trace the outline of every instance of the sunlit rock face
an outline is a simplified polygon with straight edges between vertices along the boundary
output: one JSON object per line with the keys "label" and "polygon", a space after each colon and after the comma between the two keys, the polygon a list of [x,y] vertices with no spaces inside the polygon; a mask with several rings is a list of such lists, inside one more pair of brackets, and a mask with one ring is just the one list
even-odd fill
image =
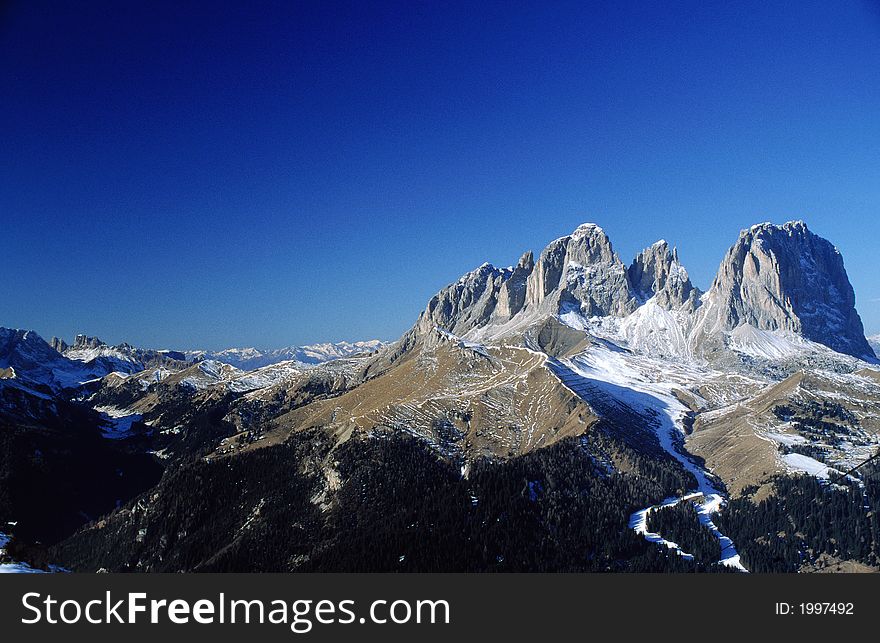
{"label": "sunlit rock face", "polygon": [[757,225],[743,231],[724,259],[713,284],[705,298],[702,325],[707,332],[731,330],[746,324],[761,330],[781,330],[790,331],[840,352],[858,357],[874,358],[874,354],[865,337],[862,322],[855,308],[855,295],[848,278],[840,252],[828,241],[812,233],[803,222],[797,221],[778,226],[767,223]]}

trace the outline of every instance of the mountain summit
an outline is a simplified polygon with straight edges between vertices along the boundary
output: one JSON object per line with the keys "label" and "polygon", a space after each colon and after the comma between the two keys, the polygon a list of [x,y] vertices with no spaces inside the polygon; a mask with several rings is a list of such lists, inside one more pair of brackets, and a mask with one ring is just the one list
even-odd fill
{"label": "mountain summit", "polygon": [[526,252],[515,267],[500,269],[486,263],[439,292],[429,303],[413,330],[419,336],[438,327],[459,336],[486,326],[502,326],[510,322],[554,315],[575,309],[580,315],[601,317],[608,316],[623,317],[635,311],[639,304],[637,297],[628,280],[626,267],[615,252],[607,235],[598,225],[588,223],[580,226],[571,234],[554,240],[543,249],[536,262],[531,252]]}
{"label": "mountain summit", "polygon": [[863,325],[855,307],[855,295],[848,278],[840,252],[828,241],[811,232],[803,221],[793,221],[780,226],[767,223],[760,224],[743,231],[722,262],[715,280],[705,299],[703,327],[710,331],[730,331],[745,324],[766,331],[789,331],[839,352],[862,358],[875,358],[874,354],[865,337]]}
{"label": "mountain summit", "polygon": [[681,264],[676,249],[670,250],[668,243],[664,240],[660,240],[639,254],[629,268],[627,273],[631,286],[641,300],[646,301],[656,296],[656,303],[666,309],[675,309],[685,306],[693,311],[699,304],[699,290],[692,285],[687,272]]}

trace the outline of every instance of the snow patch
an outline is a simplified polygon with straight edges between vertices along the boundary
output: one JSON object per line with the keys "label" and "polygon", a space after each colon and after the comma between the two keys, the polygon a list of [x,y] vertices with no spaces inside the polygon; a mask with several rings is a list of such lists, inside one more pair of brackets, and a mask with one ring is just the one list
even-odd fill
{"label": "snow patch", "polygon": [[781,331],[772,331],[760,330],[745,323],[728,333],[728,347],[735,351],[755,358],[772,360],[789,358],[802,353],[809,348],[810,343],[795,334]]}
{"label": "snow patch", "polygon": [[104,438],[117,440],[129,438],[133,433],[132,428],[134,423],[143,421],[143,416],[139,414],[112,406],[97,406],[93,408],[100,413],[102,418],[101,431]]}
{"label": "snow patch", "polygon": [[[41,570],[33,568],[25,563],[19,562],[7,562],[5,563],[0,563],[0,574],[25,574],[46,573]],[[0,532],[0,561],[6,557],[6,552],[5,548],[11,539],[7,534]]]}
{"label": "snow patch", "polygon": [[782,456],[782,459],[789,468],[795,471],[805,473],[823,479],[828,479],[830,472],[834,470],[830,467],[814,459],[804,455],[796,453],[791,453]]}
{"label": "snow patch", "polygon": [[[710,475],[679,450],[684,435],[683,422],[689,411],[673,394],[677,387],[673,382],[651,381],[637,369],[638,361],[628,354],[601,346],[596,346],[572,359],[548,360],[548,365],[564,384],[590,404],[593,396],[602,396],[616,404],[622,404],[644,417],[647,423],[653,424],[660,446],[696,478],[698,487],[692,498],[700,497],[701,501],[696,503],[698,517],[702,525],[718,539],[722,549],[720,564],[747,572],[732,541],[718,530],[711,518],[712,514],[718,512],[726,501],[710,479]],[[639,512],[635,512],[630,519],[631,525],[641,525]],[[651,507],[641,511],[649,512]]]}

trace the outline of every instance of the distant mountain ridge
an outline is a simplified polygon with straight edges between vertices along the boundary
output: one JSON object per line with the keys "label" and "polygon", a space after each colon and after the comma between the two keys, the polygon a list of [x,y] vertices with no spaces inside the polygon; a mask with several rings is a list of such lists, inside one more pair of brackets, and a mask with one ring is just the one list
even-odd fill
{"label": "distant mountain ridge", "polygon": [[48,343],[69,359],[87,363],[97,360],[104,360],[107,364],[117,367],[111,369],[119,372],[130,373],[161,365],[168,361],[186,363],[205,360],[219,361],[243,370],[250,370],[290,360],[312,365],[357,354],[370,353],[382,347],[385,343],[380,340],[330,342],[268,350],[262,350],[251,347],[222,349],[218,351],[200,350],[159,350],[138,348],[126,343],[111,346],[96,337],[79,334],[72,345],[68,345],[64,340],[54,337]]}
{"label": "distant mountain ridge", "polygon": [[0,328],[0,384],[7,382],[41,389],[45,392],[77,387],[82,382],[100,375],[85,365],[71,361],[56,351],[34,331],[4,328]]}
{"label": "distant mountain ridge", "polygon": [[151,369],[180,371],[200,362],[220,362],[242,371],[250,371],[289,361],[295,362],[298,368],[313,366],[336,359],[372,353],[384,346],[384,342],[377,340],[329,343],[290,347],[271,351],[260,351],[254,348],[232,349],[221,351],[182,351],[143,349],[125,343],[109,345],[98,338],[84,334],[77,335],[72,345],[54,336],[47,342],[35,331],[0,327],[0,379],[54,392],[76,388],[87,382],[101,378],[111,373],[131,375]]}
{"label": "distant mountain ridge", "polygon": [[250,370],[267,366],[284,361],[294,361],[309,365],[316,365],[330,360],[371,353],[383,347],[385,342],[378,340],[331,342],[269,350],[260,350],[252,347],[242,348],[231,348],[218,351],[209,351],[197,350],[183,351],[189,361],[208,359],[223,362],[243,370]]}

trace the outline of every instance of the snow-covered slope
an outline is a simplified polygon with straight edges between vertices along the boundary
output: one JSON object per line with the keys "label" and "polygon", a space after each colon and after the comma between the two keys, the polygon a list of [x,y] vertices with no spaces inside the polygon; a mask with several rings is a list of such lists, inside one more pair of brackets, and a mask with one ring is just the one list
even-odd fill
{"label": "snow-covered slope", "polygon": [[183,353],[178,351],[143,349],[124,343],[113,346],[107,344],[98,338],[79,333],[76,337],[73,345],[68,345],[62,340],[54,337],[51,342],[52,346],[67,358],[85,365],[92,371],[103,376],[112,372],[131,374],[153,367],[163,366],[178,370],[185,367],[186,357]]}
{"label": "snow-covered slope", "polygon": [[11,381],[24,386],[53,391],[59,391],[66,388],[76,388],[84,382],[101,377],[107,373],[101,368],[96,368],[78,361],[69,359],[59,353],[34,331],[4,328],[0,328],[0,378]]}
{"label": "snow-covered slope", "polygon": [[819,346],[792,332],[760,330],[748,324],[744,324],[727,333],[728,347],[737,352],[757,359],[776,360],[792,357],[809,350],[811,346],[818,348]]}
{"label": "snow-covered slope", "polygon": [[222,384],[232,392],[241,393],[272,386],[296,376],[303,372],[302,363],[290,360],[273,364],[248,371],[240,369],[221,361],[211,359],[200,361],[194,366],[182,373],[186,374],[179,383],[197,390],[201,390]]}
{"label": "snow-covered slope", "polygon": [[669,310],[657,304],[656,297],[652,297],[631,314],[625,317],[602,317],[584,318],[575,310],[567,310],[560,315],[560,320],[570,327],[589,332],[598,337],[609,340],[619,345],[654,357],[673,358],[692,358],[693,352],[687,338],[688,314],[684,309]]}
{"label": "snow-covered slope", "polygon": [[[722,553],[719,563],[745,572],[733,542],[718,530],[710,517],[721,509],[726,500],[715,477],[710,474],[682,449],[685,433],[683,422],[690,411],[678,398],[675,393],[680,384],[670,378],[660,377],[650,371],[659,368],[666,371],[660,362],[655,363],[605,345],[597,345],[571,358],[549,361],[550,368],[572,391],[602,413],[615,413],[625,409],[636,413],[648,426],[652,427],[661,448],[676,460],[695,477],[698,487],[696,491],[679,498],[670,498],[661,503],[665,506],[684,501],[694,501],[700,522],[720,542]],[[650,507],[633,513],[628,526],[652,542],[659,542],[673,546],[658,535],[646,531],[646,516],[657,507]]]}
{"label": "snow-covered slope", "polygon": [[871,346],[876,354],[880,357],[880,334],[879,334],[868,337],[868,341]]}
{"label": "snow-covered slope", "polygon": [[11,539],[5,534],[0,532],[0,574],[29,573],[42,573],[41,570],[35,569],[28,564],[7,559],[5,548]]}

